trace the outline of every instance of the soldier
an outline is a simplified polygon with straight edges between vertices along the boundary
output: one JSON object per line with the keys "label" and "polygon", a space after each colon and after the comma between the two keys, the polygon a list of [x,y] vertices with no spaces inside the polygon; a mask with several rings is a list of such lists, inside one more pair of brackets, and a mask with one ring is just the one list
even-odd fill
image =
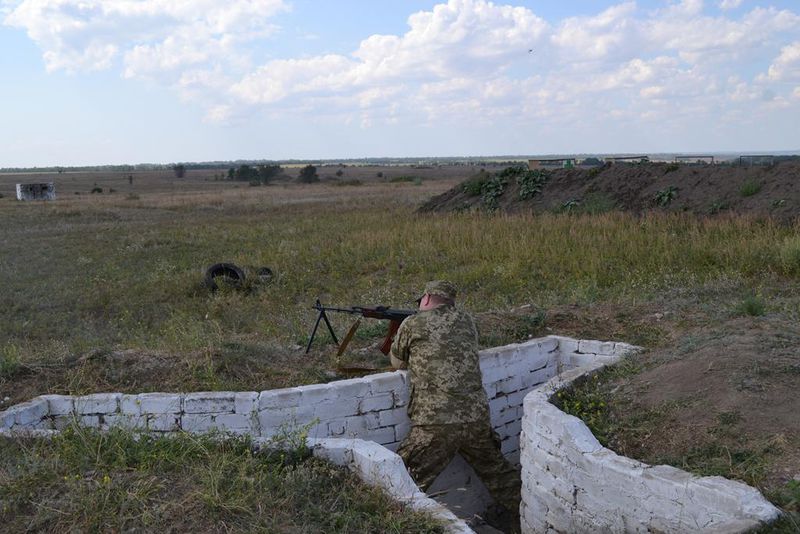
{"label": "soldier", "polygon": [[407,410],[412,424],[409,434],[400,446],[398,452],[421,489],[425,491],[458,452],[473,467],[497,503],[504,507],[506,513],[518,518],[520,501],[520,477],[518,471],[501,455],[499,438],[491,427],[486,393],[483,388],[479,364],[477,331],[473,318],[467,313],[455,307],[456,290],[450,282],[432,281],[427,284],[419,303],[419,313],[406,319],[401,325],[391,348],[391,364],[398,369],[409,369],[411,395]]}

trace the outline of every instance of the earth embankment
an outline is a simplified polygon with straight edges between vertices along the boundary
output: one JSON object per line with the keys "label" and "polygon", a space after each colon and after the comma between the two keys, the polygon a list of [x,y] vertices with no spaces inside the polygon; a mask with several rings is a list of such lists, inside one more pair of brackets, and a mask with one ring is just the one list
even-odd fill
{"label": "earth embankment", "polygon": [[653,210],[694,213],[700,215],[717,215],[727,213],[743,213],[770,217],[786,222],[796,220],[800,214],[800,160],[782,162],[769,166],[699,165],[656,163],[606,165],[602,167],[536,170],[519,173],[494,173],[482,172],[442,194],[431,199],[420,208],[420,212],[440,212],[482,210],[508,212],[530,211],[539,212],[574,212],[595,213],[614,209],[641,213]]}

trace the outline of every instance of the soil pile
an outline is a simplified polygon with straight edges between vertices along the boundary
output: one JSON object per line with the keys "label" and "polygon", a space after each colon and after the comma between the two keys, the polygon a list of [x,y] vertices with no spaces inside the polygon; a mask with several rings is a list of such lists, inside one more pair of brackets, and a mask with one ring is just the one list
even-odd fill
{"label": "soil pile", "polygon": [[597,213],[614,209],[639,213],[650,211],[688,212],[700,215],[716,215],[730,212],[772,217],[786,223],[800,217],[800,160],[790,160],[767,166],[699,165],[656,163],[630,164],[607,164],[601,167],[506,172],[494,173],[482,172],[450,190],[430,200],[420,208],[420,212],[444,212],[478,210],[509,212],[554,212]]}

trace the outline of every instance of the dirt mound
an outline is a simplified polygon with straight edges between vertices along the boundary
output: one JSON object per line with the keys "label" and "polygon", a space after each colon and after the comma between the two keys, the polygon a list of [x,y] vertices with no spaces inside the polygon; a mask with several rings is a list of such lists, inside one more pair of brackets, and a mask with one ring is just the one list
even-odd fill
{"label": "dirt mound", "polygon": [[797,219],[800,214],[800,161],[792,160],[769,166],[695,165],[658,163],[608,165],[601,167],[490,173],[482,172],[443,194],[433,198],[420,208],[420,212],[444,212],[478,210],[512,212],[522,211],[596,213],[614,209],[639,213],[654,210],[712,215],[730,212],[772,217],[785,222]]}

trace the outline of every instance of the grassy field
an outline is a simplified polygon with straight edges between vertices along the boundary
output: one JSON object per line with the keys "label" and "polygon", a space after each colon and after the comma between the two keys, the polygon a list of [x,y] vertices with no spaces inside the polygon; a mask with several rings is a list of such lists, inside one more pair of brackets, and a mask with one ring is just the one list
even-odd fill
{"label": "grassy field", "polygon": [[[108,184],[93,176],[76,177],[75,191],[102,185],[104,194],[64,195],[55,203],[19,203],[7,197],[0,200],[0,271],[4,285],[0,300],[0,400],[8,405],[42,393],[73,393],[229,389],[258,390],[330,380],[332,346],[323,338],[307,356],[303,348],[315,316],[311,306],[318,297],[331,306],[384,304],[409,308],[427,279],[447,278],[459,285],[464,306],[477,314],[484,345],[494,345],[548,333],[621,340],[656,348],[669,346],[691,329],[725,323],[753,298],[767,317],[796,322],[800,319],[800,242],[796,228],[748,218],[701,219],[678,215],[653,215],[642,218],[615,212],[594,216],[569,214],[496,216],[474,213],[422,216],[415,213],[416,206],[474,172],[466,167],[439,179],[400,181],[378,180],[347,188],[328,183],[303,186],[285,183],[263,187],[209,181],[209,176],[197,176],[179,183],[165,175],[134,180],[137,191],[125,191],[125,176],[110,177],[118,191],[108,195]],[[251,270],[266,265],[277,274],[271,283],[210,294],[201,283],[205,268],[225,260]],[[362,364],[385,366],[386,359],[371,346],[380,338],[382,325],[370,325],[360,335],[347,358]],[[26,462],[56,453],[39,451],[36,446],[7,453]],[[335,326],[341,333],[353,318],[334,317]],[[13,177],[0,177],[0,188],[8,189]],[[57,518],[41,507],[37,518]]]}

